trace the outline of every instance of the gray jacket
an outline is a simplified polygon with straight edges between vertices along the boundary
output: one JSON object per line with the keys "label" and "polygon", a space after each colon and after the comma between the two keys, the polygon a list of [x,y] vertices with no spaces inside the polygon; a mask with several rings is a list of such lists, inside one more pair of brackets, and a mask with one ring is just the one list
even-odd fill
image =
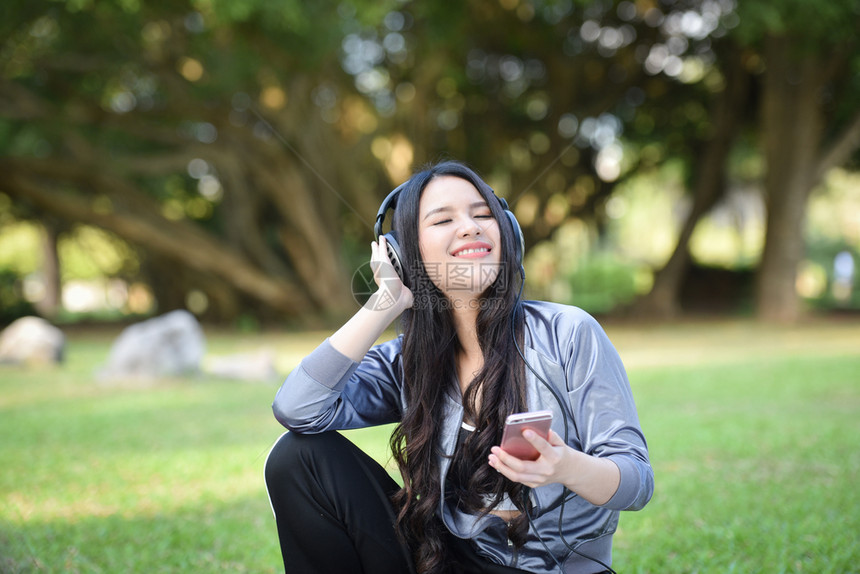
{"label": "gray jacket", "polygon": [[[566,403],[567,416],[563,416],[557,400],[530,370],[526,369],[528,411],[550,409],[554,412],[553,429],[563,438],[567,432],[569,446],[591,455],[609,458],[619,467],[621,480],[616,494],[605,504],[598,507],[567,491],[567,499],[562,505],[563,486],[555,483],[531,490],[533,524],[526,544],[517,550],[507,542],[506,524],[493,514],[479,518],[446,504],[443,492],[439,513],[448,529],[458,537],[470,539],[478,552],[493,561],[538,573],[559,572],[555,562],[545,551],[545,544],[566,573],[590,573],[604,570],[599,564],[570,551],[564,541],[581,552],[607,564],[611,562],[611,538],[616,529],[620,510],[643,509],[653,493],[653,474],[626,373],[618,354],[599,324],[581,309],[552,303],[527,301],[523,303],[526,324],[523,352],[530,366],[555,388]],[[366,427],[399,421],[405,406],[400,358],[401,337],[373,347],[359,364],[335,350],[327,340],[301,362],[288,376],[273,402],[276,419],[293,432],[309,433]],[[459,393],[452,391],[446,399],[446,415],[442,421],[440,471],[443,486],[464,414]],[[563,511],[563,521],[559,532],[559,516]]]}

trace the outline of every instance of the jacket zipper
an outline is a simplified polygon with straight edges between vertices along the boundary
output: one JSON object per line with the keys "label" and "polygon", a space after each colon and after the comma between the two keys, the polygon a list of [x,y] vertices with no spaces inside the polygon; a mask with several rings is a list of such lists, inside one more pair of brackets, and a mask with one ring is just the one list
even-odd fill
{"label": "jacket zipper", "polygon": [[517,567],[518,559],[518,550],[511,539],[509,537],[507,541],[509,550],[511,551],[512,556],[511,560],[510,567],[515,568]]}

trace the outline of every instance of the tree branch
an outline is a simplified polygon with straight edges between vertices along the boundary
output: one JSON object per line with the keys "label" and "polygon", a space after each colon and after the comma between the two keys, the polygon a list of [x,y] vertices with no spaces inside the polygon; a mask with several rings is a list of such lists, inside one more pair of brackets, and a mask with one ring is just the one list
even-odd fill
{"label": "tree branch", "polygon": [[46,101],[32,91],[25,88],[20,83],[0,80],[0,108],[4,117],[16,120],[33,120],[47,117],[50,107]]}
{"label": "tree branch", "polygon": [[845,163],[850,157],[860,146],[860,111],[858,111],[843,131],[829,147],[823,151],[815,168],[813,181],[816,183],[821,181],[826,175],[829,170]]}
{"label": "tree branch", "polygon": [[[1,159],[0,164],[0,185],[5,192],[29,201],[45,212],[52,213],[64,219],[92,224],[109,230],[131,242],[146,247],[191,268],[217,275],[240,290],[274,308],[289,314],[299,314],[306,311],[311,305],[302,294],[302,290],[290,282],[268,276],[238,254],[188,223],[171,221],[159,216],[149,200],[132,190],[129,182],[106,176],[87,166],[71,165],[67,162],[11,159]],[[59,187],[71,183],[97,190],[113,198],[120,194],[134,205],[134,213],[95,210],[90,201]]]}

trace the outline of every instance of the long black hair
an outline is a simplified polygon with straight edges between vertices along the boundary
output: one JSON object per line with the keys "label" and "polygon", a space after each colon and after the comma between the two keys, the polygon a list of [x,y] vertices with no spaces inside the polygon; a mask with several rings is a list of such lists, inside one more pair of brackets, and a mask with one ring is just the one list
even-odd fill
{"label": "long black hair", "polygon": [[418,240],[419,204],[422,192],[431,180],[443,176],[459,177],[471,183],[485,200],[499,225],[501,238],[501,263],[497,277],[481,296],[476,329],[484,360],[483,366],[468,386],[463,396],[464,416],[474,422],[476,429],[456,452],[449,472],[455,472],[466,480],[466,488],[460,494],[460,503],[467,511],[479,513],[488,511],[485,495],[492,497],[491,507],[507,493],[522,513],[509,527],[509,537],[517,546],[523,543],[528,526],[522,503],[522,485],[510,481],[487,465],[487,459],[491,446],[500,444],[505,416],[525,409],[525,373],[511,332],[521,341],[523,328],[518,303],[522,278],[518,236],[494,191],[471,169],[460,162],[448,161],[424,168],[409,180],[398,197],[393,223],[399,239],[406,282],[413,291],[415,305],[400,316],[403,338],[402,355],[406,409],[389,442],[405,484],[394,497],[398,512],[398,528],[413,549],[419,574],[445,572],[446,553],[442,538],[444,526],[436,516],[441,501],[440,466],[440,423],[445,411],[445,394],[461,392],[456,383],[456,357],[460,348],[448,299],[431,281],[422,262]]}

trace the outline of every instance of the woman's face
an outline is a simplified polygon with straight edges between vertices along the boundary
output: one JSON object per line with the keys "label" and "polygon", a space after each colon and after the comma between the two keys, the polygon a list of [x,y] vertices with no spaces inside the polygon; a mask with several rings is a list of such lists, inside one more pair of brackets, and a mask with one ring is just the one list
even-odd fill
{"label": "woman's face", "polygon": [[419,204],[418,238],[421,255],[429,277],[437,287],[451,299],[472,298],[484,292],[498,276],[501,257],[501,246],[499,226],[485,200],[469,181],[455,176],[440,176],[431,180],[422,193]]}

